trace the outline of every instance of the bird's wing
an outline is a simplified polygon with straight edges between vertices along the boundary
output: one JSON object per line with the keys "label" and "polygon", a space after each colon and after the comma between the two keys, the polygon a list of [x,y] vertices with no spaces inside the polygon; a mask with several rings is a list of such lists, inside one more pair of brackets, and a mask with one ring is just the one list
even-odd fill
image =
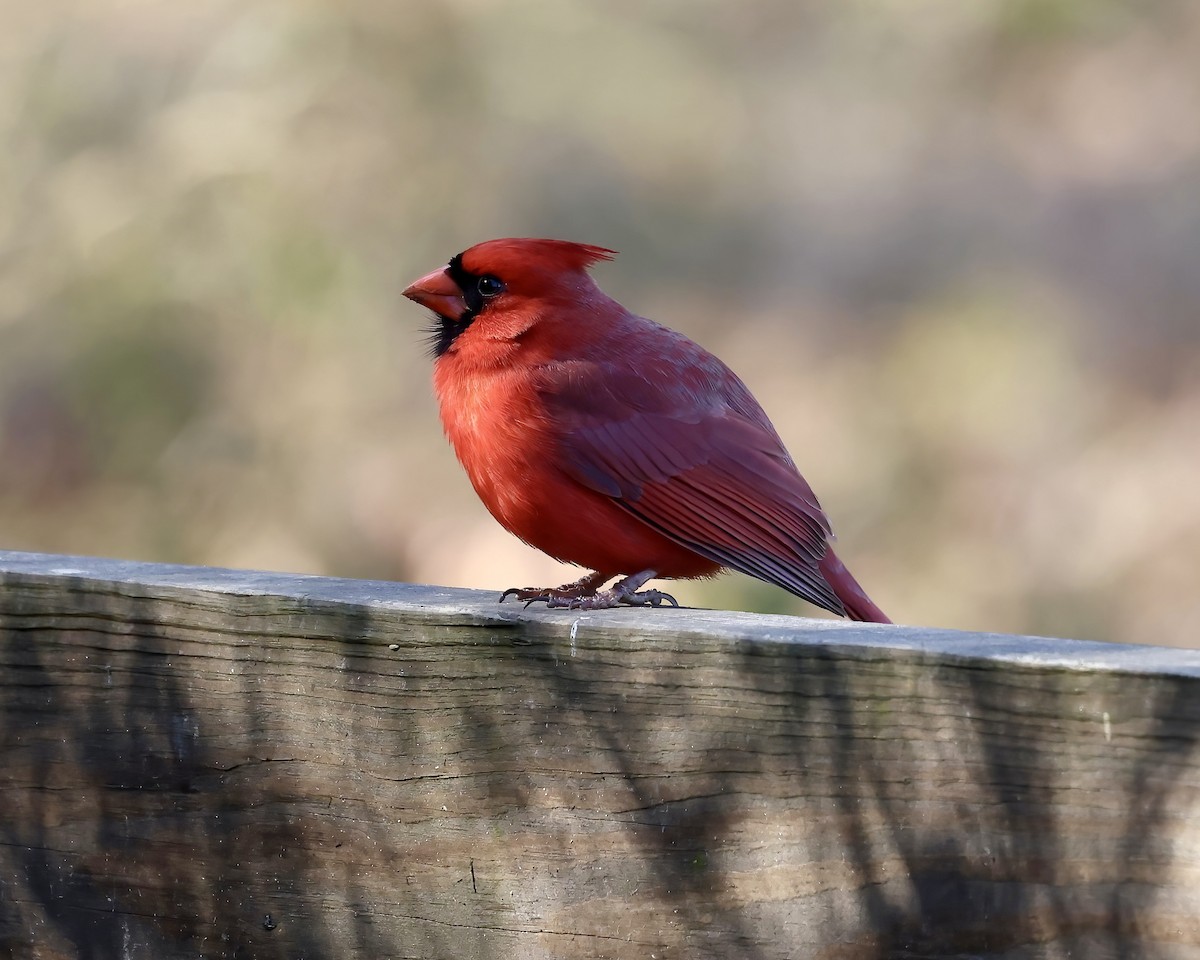
{"label": "bird's wing", "polygon": [[613,499],[634,516],[676,542],[713,561],[777,585],[832,612],[844,614],[844,607],[817,569],[831,535],[829,523],[812,490],[795,467],[763,412],[736,377],[728,386],[736,389],[735,403],[725,403],[727,391],[697,391],[664,376],[649,380],[630,370],[590,371],[586,365],[566,365],[543,383],[542,398],[557,425],[563,467],[576,481]]}

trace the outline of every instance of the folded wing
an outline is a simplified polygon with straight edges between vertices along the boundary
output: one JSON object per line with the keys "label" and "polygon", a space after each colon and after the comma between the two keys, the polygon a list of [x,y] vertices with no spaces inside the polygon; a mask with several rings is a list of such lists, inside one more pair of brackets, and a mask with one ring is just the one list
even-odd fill
{"label": "folded wing", "polygon": [[844,607],[818,569],[831,533],[829,523],[810,487],[796,469],[762,410],[730,372],[728,390],[714,389],[701,393],[669,378],[651,381],[607,368],[602,376],[589,376],[586,367],[573,366],[548,382],[542,398],[554,407],[564,468],[580,483],[615,500],[625,510],[674,541],[715,562],[775,584],[831,612],[844,615]]}

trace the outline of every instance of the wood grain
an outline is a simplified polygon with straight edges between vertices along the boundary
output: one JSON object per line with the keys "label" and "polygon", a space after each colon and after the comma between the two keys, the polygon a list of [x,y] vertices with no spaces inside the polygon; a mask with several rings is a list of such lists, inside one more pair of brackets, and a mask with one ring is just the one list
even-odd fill
{"label": "wood grain", "polygon": [[0,956],[40,958],[639,958],[1200,958],[1200,653],[687,610],[572,613],[497,606],[494,595],[414,586],[0,552]]}

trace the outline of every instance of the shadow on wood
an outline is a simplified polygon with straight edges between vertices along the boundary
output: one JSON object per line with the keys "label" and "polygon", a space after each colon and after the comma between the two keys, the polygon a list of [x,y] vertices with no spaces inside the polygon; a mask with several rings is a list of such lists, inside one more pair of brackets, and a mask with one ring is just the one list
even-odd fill
{"label": "shadow on wood", "polygon": [[0,552],[0,793],[6,809],[0,829],[0,953],[33,958],[771,958],[1200,958],[1200,821],[1197,816],[1200,655],[1190,652],[700,611],[549,612],[497,606],[494,595],[423,587]]}

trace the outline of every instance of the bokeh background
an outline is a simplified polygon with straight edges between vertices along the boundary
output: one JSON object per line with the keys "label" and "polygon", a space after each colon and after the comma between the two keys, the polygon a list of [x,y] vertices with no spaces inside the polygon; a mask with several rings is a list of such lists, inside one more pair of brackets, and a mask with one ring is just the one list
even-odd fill
{"label": "bokeh background", "polygon": [[[597,270],[602,286],[633,309],[683,330],[725,358],[755,390],[834,520],[843,556],[878,602],[900,622],[1200,646],[1200,6],[1191,0],[925,0],[832,3],[690,0],[201,0],[189,4],[144,0],[0,1],[0,547],[502,588],[575,576],[502,532],[478,504],[439,431],[417,308],[398,296],[405,284],[475,241],[506,234],[559,236],[618,248],[620,259]],[[677,590],[690,603],[814,613],[781,591],[734,576]]]}

